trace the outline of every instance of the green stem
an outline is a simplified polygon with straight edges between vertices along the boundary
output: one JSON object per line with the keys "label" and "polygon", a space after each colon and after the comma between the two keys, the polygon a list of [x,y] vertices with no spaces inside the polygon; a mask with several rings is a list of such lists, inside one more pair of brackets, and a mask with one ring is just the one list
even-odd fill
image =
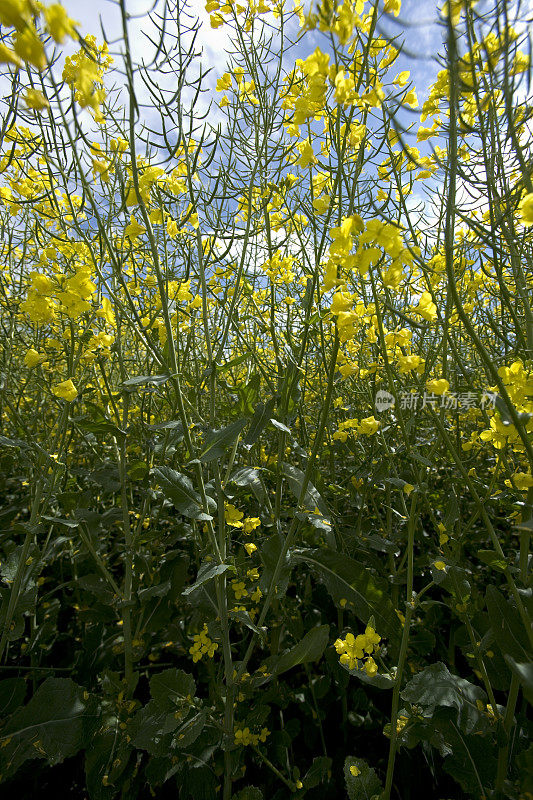
{"label": "green stem", "polygon": [[[505,780],[507,776],[509,751],[509,739],[511,730],[513,723],[515,710],[519,692],[520,685],[518,677],[513,673],[512,675],[503,724],[506,737],[506,742],[504,746],[499,749],[496,779],[496,789],[501,791]],[[496,709],[493,705],[493,709],[496,714]]]}
{"label": "green stem", "polygon": [[261,751],[258,747],[252,745],[253,749],[256,753],[262,760],[281,781],[288,787],[291,792],[297,792],[297,786],[291,781],[286,778],[275,766]]}
{"label": "green stem", "polygon": [[385,789],[383,795],[383,800],[389,800],[392,786],[398,738],[397,724],[400,694],[403,674],[409,639],[411,618],[414,612],[413,590],[414,572],[414,540],[416,520],[415,514],[417,501],[417,495],[413,493],[408,526],[408,537],[407,550],[408,556],[406,598],[406,610],[402,637],[393,693],[391,713],[391,728],[389,754],[388,758]]}

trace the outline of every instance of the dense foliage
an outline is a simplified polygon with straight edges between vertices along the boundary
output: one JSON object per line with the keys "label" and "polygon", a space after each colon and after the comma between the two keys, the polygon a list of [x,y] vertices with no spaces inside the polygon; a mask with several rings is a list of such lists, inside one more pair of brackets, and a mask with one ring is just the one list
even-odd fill
{"label": "dense foliage", "polygon": [[[520,3],[507,0],[452,0],[435,14],[442,43],[437,77],[420,104],[403,49],[400,0],[354,0],[290,9],[281,1],[206,3],[210,26],[228,36],[227,71],[215,77],[197,52],[198,20],[181,0],[161,0],[139,21],[120,0],[121,39],[107,42],[84,33],[65,7],[28,0],[0,0],[0,57],[4,94],[0,115],[0,598],[0,781],[5,791],[24,800],[50,794],[94,800],[157,798],[248,800],[299,798],[533,798],[533,752],[529,706],[533,700],[533,606],[529,550],[533,519],[533,188],[527,16]],[[143,31],[151,44],[138,54]]]}

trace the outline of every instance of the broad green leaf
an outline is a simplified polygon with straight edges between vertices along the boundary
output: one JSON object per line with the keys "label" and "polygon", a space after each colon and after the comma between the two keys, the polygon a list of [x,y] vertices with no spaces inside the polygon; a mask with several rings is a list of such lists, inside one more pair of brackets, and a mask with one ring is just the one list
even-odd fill
{"label": "broad green leaf", "polygon": [[231,482],[240,487],[250,486],[260,505],[264,505],[266,498],[266,494],[260,478],[260,473],[258,469],[250,467],[246,467],[236,471],[231,477]]}
{"label": "broad green leaf", "polygon": [[376,534],[370,534],[370,535],[362,537],[362,541],[364,545],[381,552],[395,553],[399,552],[399,544],[386,539]]}
{"label": "broad green leaf", "polygon": [[280,656],[275,656],[266,660],[268,675],[257,684],[261,685],[280,675],[298,665],[318,660],[322,655],[328,643],[329,637],[329,625],[321,625],[308,631],[298,644],[285,653]]}
{"label": "broad green leaf", "polygon": [[504,658],[511,670],[516,676],[524,687],[529,693],[529,697],[533,697],[533,662],[529,661],[525,663],[518,663],[509,655],[505,655]]}
{"label": "broad green leaf", "polygon": [[[259,586],[263,594],[267,594],[274,576],[276,567],[281,555],[283,544],[279,536],[274,534],[267,539],[259,549],[259,554],[264,567],[260,577]],[[275,597],[280,600],[286,593],[292,568],[290,555],[287,553],[278,575]]]}
{"label": "broad green leaf", "polygon": [[[23,545],[15,546],[11,544],[6,547],[7,554],[0,565],[0,574],[5,580],[6,585],[0,587],[0,629],[6,626],[8,631],[7,635],[8,641],[17,641],[24,633],[26,622],[26,616],[35,611],[38,590],[36,583],[37,574],[40,568],[41,558],[40,549],[33,543],[25,555],[25,562],[20,564],[21,559],[24,555]],[[11,586],[19,569],[19,565],[22,570],[22,582],[11,617],[7,619],[11,594]],[[18,531],[25,534],[29,531],[28,525],[19,525]]]}
{"label": "broad green leaf", "polygon": [[173,743],[180,748],[189,747],[199,736],[204,729],[207,718],[207,713],[205,710],[201,710],[182,724],[178,731],[176,731],[173,737]]}
{"label": "broad green leaf", "polygon": [[444,570],[438,570],[434,565],[431,570],[433,580],[447,591],[460,602],[464,602],[470,596],[471,590],[470,584],[467,578],[467,571],[461,567],[454,565],[450,565]]}
{"label": "broad green leaf", "polygon": [[[495,402],[497,408],[504,425],[513,425],[512,417],[507,402],[499,395],[497,394]],[[516,407],[512,406],[519,420],[525,425],[531,419],[532,415],[526,412],[517,412]]]}
{"label": "broad green leaf", "polygon": [[168,754],[174,731],[178,728],[180,723],[173,712],[163,711],[155,701],[151,700],[148,704],[138,711],[130,723],[127,732],[133,746],[145,750],[155,756],[163,756]]}
{"label": "broad green leaf", "polygon": [[130,464],[127,471],[128,476],[133,480],[141,480],[148,474],[149,468],[144,460],[141,459],[137,459]]}
{"label": "broad green leaf", "polygon": [[347,606],[351,608],[365,625],[373,614],[376,621],[376,630],[383,637],[388,639],[393,649],[398,646],[401,635],[401,625],[389,596],[389,586],[384,580],[375,576],[363,565],[343,554],[325,549],[315,550],[294,550],[292,554],[293,559],[303,561],[320,575],[335,603],[340,604],[341,600],[345,600]]}
{"label": "broad green leaf", "polygon": [[247,419],[240,419],[219,430],[213,430],[208,432],[205,437],[205,447],[203,451],[199,456],[199,460],[205,463],[221,458],[228,447],[232,446],[247,423]]}
{"label": "broad green leaf", "polygon": [[455,708],[457,715],[458,726],[466,733],[470,733],[479,722],[481,713],[477,706],[478,700],[485,704],[487,699],[485,693],[481,688],[458,676],[451,674],[443,663],[438,662],[426,668],[421,672],[414,676],[401,693],[402,698],[408,702],[424,709],[424,716],[432,717],[436,708],[441,707]]}
{"label": "broad green leaf", "polygon": [[230,564],[220,564],[212,566],[210,562],[205,562],[200,568],[195,583],[185,589],[182,593],[185,596],[187,596],[211,580],[229,570],[234,572],[236,571],[234,566]]}
{"label": "broad green leaf", "polygon": [[182,430],[183,428],[182,422],[178,420],[168,420],[170,421],[163,422],[150,425],[146,425],[146,428],[151,431]]}
{"label": "broad green leaf", "polygon": [[0,773],[4,779],[15,772],[27,759],[45,758],[50,766],[61,763],[64,759],[74,755],[87,745],[95,723],[98,724],[93,701],[85,699],[83,688],[77,685],[69,678],[56,678],[50,677],[43,682],[27,705],[17,710],[2,728],[0,754]]}
{"label": "broad green leaf", "polygon": [[98,574],[88,574],[78,577],[76,580],[77,585],[82,589],[97,597],[103,603],[110,605],[114,602],[115,597],[114,593],[110,588],[108,583]]}
{"label": "broad green leaf", "polygon": [[[313,484],[310,481],[307,486],[303,500],[304,507],[309,511],[314,512],[317,507],[324,518],[330,518],[330,512],[325,502]],[[282,473],[286,479],[293,494],[296,500],[299,501],[303,485],[304,474],[300,469],[283,461],[282,466]]]}
{"label": "broad green leaf", "polygon": [[330,757],[320,756],[314,758],[311,766],[303,779],[303,784],[305,789],[311,789],[317,786],[321,783],[329,779],[331,774],[332,760]]}
{"label": "broad green leaf", "polygon": [[479,559],[484,563],[496,570],[500,572],[505,572],[507,565],[505,561],[500,557],[496,551],[492,550],[477,550],[476,554]]}
{"label": "broad green leaf", "polygon": [[[378,795],[382,790],[382,785],[374,769],[368,765],[364,759],[349,756],[345,759],[344,770],[344,774],[347,792],[350,800],[370,800],[374,795]],[[352,774],[352,769],[356,774]]]}
{"label": "broad green leaf", "polygon": [[494,780],[495,766],[497,762],[497,749],[494,737],[472,734],[467,736],[456,723],[453,710],[448,708],[440,708],[435,713],[429,724],[435,734],[439,735],[445,743],[448,753],[443,764],[444,769],[462,788],[464,796],[481,800],[488,796],[488,790]]}
{"label": "broad green leaf", "polygon": [[0,446],[12,448],[25,450],[30,449],[31,446],[23,440],[17,439],[11,439],[0,434]]}
{"label": "broad green leaf", "polygon": [[192,676],[182,670],[174,669],[168,669],[154,676],[150,680],[150,690],[151,696],[160,709],[169,712],[176,709],[176,706],[181,706],[184,701],[194,698],[196,687],[195,682]]}
{"label": "broad green leaf", "polygon": [[238,408],[238,413],[250,416],[254,414],[254,406],[258,400],[260,388],[261,379],[259,374],[253,374],[247,384],[238,386],[237,391],[239,399]]}
{"label": "broad green leaf", "polygon": [[263,794],[261,790],[253,786],[247,786],[242,789],[237,793],[233,795],[233,800],[264,800]]}
{"label": "broad green leaf", "polygon": [[258,635],[262,640],[266,640],[268,629],[265,627],[260,628],[254,624],[248,612],[243,610],[235,611],[230,610],[228,613],[229,617],[243,624]]}
{"label": "broad green leaf", "polygon": [[513,605],[493,586],[489,586],[486,593],[487,608],[494,638],[503,655],[510,655],[517,663],[525,663],[531,661],[528,645],[528,638],[520,617]]}
{"label": "broad green leaf", "polygon": [[[220,786],[219,780],[210,763],[206,766],[210,759],[210,754],[208,753],[206,758],[201,755],[186,761],[187,756],[182,757],[179,779],[179,800],[217,800]],[[202,738],[205,738],[205,729]]]}
{"label": "broad green leaf", "polygon": [[26,695],[27,687],[26,681],[22,677],[6,678],[0,682],[0,719],[4,719],[10,714],[14,712],[17,707],[21,705]]}
{"label": "broad green leaf", "polygon": [[[162,489],[165,495],[183,515],[200,521],[211,519],[210,515],[205,513],[202,509],[202,501],[200,495],[194,490],[192,482],[188,477],[169,467],[163,466],[158,467],[154,467],[151,472]],[[208,497],[208,504],[211,511],[216,511],[216,504],[212,499]]]}
{"label": "broad green leaf", "polygon": [[364,683],[371,685],[376,688],[385,689],[393,688],[395,683],[394,679],[388,675],[378,673],[372,677],[368,676],[364,668],[360,670],[356,668],[349,670],[346,665],[340,664],[340,666],[348,672],[352,676],[356,677]]}
{"label": "broad green leaf", "polygon": [[163,466],[152,468],[152,473],[168,497],[176,504],[182,504],[188,502],[192,502],[201,507],[201,500],[200,496],[194,489],[191,480],[186,476],[169,467]]}
{"label": "broad green leaf", "polygon": [[73,529],[78,527],[79,522],[75,520],[61,518],[59,517],[54,517],[46,515],[41,515],[41,519],[51,522],[54,524],[58,524],[64,527]]}
{"label": "broad green leaf", "polygon": [[117,794],[117,783],[127,767],[132,748],[128,743],[125,736],[117,736],[117,732],[113,730],[100,732],[94,737],[86,751],[85,758],[85,770],[87,789],[90,800],[112,800]]}
{"label": "broad green leaf", "polygon": [[122,442],[126,436],[126,432],[108,420],[104,419],[98,420],[85,419],[76,418],[74,421],[77,426],[83,430],[92,433],[96,435],[113,436],[120,442]]}
{"label": "broad green leaf", "polygon": [[258,440],[262,432],[270,420],[270,416],[275,403],[274,398],[271,398],[265,402],[261,402],[257,405],[250,423],[250,427],[243,441],[244,445],[249,448]]}

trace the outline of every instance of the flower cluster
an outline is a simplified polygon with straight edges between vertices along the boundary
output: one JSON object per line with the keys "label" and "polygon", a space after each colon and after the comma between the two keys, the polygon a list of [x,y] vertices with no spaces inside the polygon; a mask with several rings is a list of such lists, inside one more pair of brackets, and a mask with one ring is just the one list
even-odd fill
{"label": "flower cluster", "polygon": [[110,66],[113,60],[108,51],[108,47],[105,41],[100,47],[96,43],[96,37],[87,34],[84,41],[84,46],[72,56],[66,58],[63,74],[63,79],[74,91],[76,100],[82,108],[89,107],[92,111],[96,122],[104,123],[105,119],[101,111],[101,105],[106,97],[106,92],[103,86],[103,78],[105,70]]}
{"label": "flower cluster", "polygon": [[218,643],[212,641],[209,636],[207,624],[204,623],[202,631],[193,637],[194,643],[188,652],[193,656],[193,662],[200,661],[205,654],[209,658],[213,658],[215,652],[218,648]]}
{"label": "flower cluster", "polygon": [[351,670],[363,666],[357,662],[363,662],[365,670],[368,676],[373,677],[377,672],[378,667],[372,656],[372,652],[377,652],[381,637],[377,634],[372,626],[367,626],[364,634],[360,634],[356,637],[351,633],[347,634],[344,640],[339,638],[335,641],[334,646],[337,652],[340,656],[340,663],[347,666]]}
{"label": "flower cluster", "polygon": [[337,431],[333,434],[332,439],[346,442],[350,432],[370,436],[376,433],[380,426],[380,422],[372,416],[359,421],[358,419],[349,419],[341,422]]}
{"label": "flower cluster", "polygon": [[249,745],[257,746],[260,741],[264,743],[271,732],[264,726],[259,734],[255,734],[250,731],[249,727],[244,728],[236,728],[234,732],[235,744],[244,746]]}

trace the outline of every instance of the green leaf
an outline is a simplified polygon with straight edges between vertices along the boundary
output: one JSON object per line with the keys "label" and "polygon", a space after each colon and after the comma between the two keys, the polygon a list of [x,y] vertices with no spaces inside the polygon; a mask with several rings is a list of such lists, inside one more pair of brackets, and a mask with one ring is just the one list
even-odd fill
{"label": "green leaf", "polygon": [[0,718],[4,719],[10,714],[14,712],[17,707],[19,707],[24,700],[27,689],[26,681],[21,677],[3,679],[0,683]]}
{"label": "green leaf", "polygon": [[138,711],[131,721],[128,730],[128,735],[131,739],[131,744],[135,747],[145,750],[155,756],[164,756],[168,754],[173,733],[179,726],[179,719],[175,718],[174,713],[163,711],[155,701],[151,700],[148,704]]}
{"label": "green leaf", "polygon": [[272,418],[268,421],[277,429],[290,435],[291,433],[290,428],[289,428],[284,424],[275,419],[276,418]]}
{"label": "green leaf", "polygon": [[134,391],[140,387],[152,384],[155,386],[160,386],[167,382],[174,375],[167,374],[163,375],[144,375],[138,376],[128,379],[121,384],[120,388],[130,391]]}
{"label": "green leaf", "polygon": [[248,612],[246,611],[241,610],[237,611],[229,611],[227,616],[243,624],[258,635],[263,642],[266,640],[268,631],[266,627],[259,628],[258,626],[254,624]]}
{"label": "green leaf", "polygon": [[268,676],[260,680],[259,685],[263,684],[298,665],[318,660],[322,655],[328,643],[329,637],[329,625],[321,625],[308,631],[298,644],[280,656],[274,656],[266,661]]}
{"label": "green leaf", "polygon": [[421,455],[417,450],[411,449],[410,452],[410,456],[414,458],[418,461],[426,466],[431,467],[433,466],[433,463],[425,457]]}
{"label": "green leaf", "polygon": [[466,576],[467,574],[466,570],[455,565],[448,565],[446,570],[438,570],[434,565],[432,568],[432,577],[436,584],[440,585],[459,601],[464,602],[470,596],[471,590],[470,584]]}
{"label": "green leaf", "polygon": [[247,423],[247,419],[240,419],[219,430],[213,430],[208,433],[205,438],[205,448],[199,457],[200,461],[207,463],[222,457],[227,447],[232,446]]}
{"label": "green leaf", "polygon": [[249,448],[258,440],[262,432],[270,420],[270,418],[275,402],[274,398],[271,398],[265,402],[261,402],[257,405],[250,423],[250,427],[243,441],[244,445]]}
{"label": "green leaf", "polygon": [[208,766],[204,764],[210,760],[210,753],[206,758],[202,758],[198,761],[198,757],[190,759],[190,764],[183,765],[185,758],[180,759],[181,765],[179,780],[179,800],[212,800],[218,797],[218,792],[219,786],[218,779],[210,763]]}
{"label": "green leaf", "polygon": [[223,365],[221,366],[216,366],[217,372],[222,373],[227,371],[231,369],[236,366],[238,366],[246,361],[250,358],[250,353],[246,352],[232,359]]}
{"label": "green leaf", "polygon": [[500,572],[505,572],[507,565],[505,561],[500,557],[496,551],[492,550],[477,550],[477,555],[480,560],[484,563],[496,570]]}
{"label": "green leaf", "polygon": [[[316,488],[309,482],[307,486],[303,500],[304,507],[309,511],[314,512],[317,507],[324,518],[330,518],[330,512],[328,507]],[[304,473],[299,469],[283,461],[282,466],[282,473],[286,479],[293,494],[296,500],[299,501],[303,485]]]}
{"label": "green leaf", "polygon": [[169,467],[162,466],[152,468],[152,473],[170,500],[176,504],[181,504],[191,502],[201,506],[201,500],[200,496],[194,489],[191,480],[186,476]]}
{"label": "green leaf", "polygon": [[[374,769],[367,764],[365,760],[351,756],[345,758],[344,771],[347,792],[350,800],[368,800],[382,791],[382,785]],[[357,774],[353,775],[349,768],[356,768]]]}
{"label": "green leaf", "polygon": [[331,773],[332,759],[324,756],[315,757],[311,766],[302,781],[305,789],[310,789],[315,787],[327,779],[328,779]]}
{"label": "green leaf", "polygon": [[171,430],[175,430],[182,431],[183,427],[182,422],[178,420],[171,420],[167,421],[150,425],[146,425],[146,429],[152,431]]}
{"label": "green leaf", "polygon": [[375,688],[386,689],[394,688],[395,683],[394,679],[387,674],[382,674],[378,673],[370,678],[364,669],[358,669],[356,668],[349,670],[346,665],[340,663],[340,666],[348,672],[352,676],[356,677],[364,683],[374,686]]}
{"label": "green leaf", "polygon": [[453,709],[440,708],[429,723],[435,736],[439,734],[448,752],[443,764],[444,770],[456,781],[461,785],[465,796],[482,800],[488,796],[487,787],[491,786],[494,779],[494,766],[497,761],[497,753],[496,744],[493,737],[477,735],[466,735],[459,730],[455,722]]}
{"label": "green leaf", "polygon": [[[186,476],[169,467],[163,466],[159,467],[155,467],[150,471],[162,489],[165,495],[183,515],[201,521],[213,518],[202,510],[202,501],[200,495],[196,492],[190,479]],[[210,510],[216,511],[216,504],[212,499],[208,497],[208,503]]]}
{"label": "green leaf", "polygon": [[61,763],[65,758],[72,756],[87,745],[95,722],[98,724],[93,701],[84,699],[84,690],[68,678],[56,678],[50,677],[43,682],[27,705],[16,711],[1,730],[0,769],[3,779],[14,773],[27,759],[45,758],[50,766]]}
{"label": "green leaf", "polygon": [[382,637],[386,637],[393,648],[398,647],[401,636],[401,626],[393,605],[388,595],[389,587],[385,581],[376,577],[364,566],[343,554],[325,549],[315,550],[294,550],[292,554],[293,559],[303,561],[319,574],[336,604],[343,600],[347,600],[347,607],[351,608],[365,625],[373,614],[376,621],[376,630]]}
{"label": "green leaf", "polygon": [[149,469],[145,461],[141,459],[139,459],[132,462],[128,468],[127,473],[129,477],[133,480],[142,480],[148,473]]}
{"label": "green leaf", "polygon": [[[505,426],[506,425],[513,425],[512,417],[507,402],[499,395],[497,395],[495,401],[496,407]],[[532,415],[526,412],[518,412],[514,404],[512,407],[520,421],[525,425],[531,419]]]}
{"label": "green leaf", "polygon": [[187,700],[187,698],[194,698],[196,687],[195,681],[191,675],[179,669],[168,669],[153,676],[150,681],[150,690],[151,696],[160,709],[169,712],[175,710],[176,706],[181,706],[182,702]]}
{"label": "green leaf", "polygon": [[235,572],[236,570],[234,566],[230,564],[225,564],[212,565],[211,562],[205,562],[200,568],[195,583],[185,589],[182,593],[185,596],[187,596],[217,576],[222,574],[228,570]]}
{"label": "green leaf", "polygon": [[205,710],[201,710],[185,722],[175,734],[173,738],[173,743],[180,748],[189,747],[199,736],[204,729],[207,718],[207,713]]}
{"label": "green leaf", "polygon": [[457,714],[458,726],[466,733],[470,733],[479,722],[481,717],[481,713],[476,705],[479,699],[484,705],[486,701],[486,694],[481,688],[456,675],[452,675],[443,663],[438,662],[426,668],[421,672],[414,676],[401,693],[402,698],[408,702],[424,709],[424,716],[432,717],[437,707],[455,708]]}
{"label": "green leaf", "polygon": [[117,736],[116,730],[98,733],[91,741],[85,755],[85,769],[87,789],[90,800],[112,800],[117,794],[117,787],[116,783],[127,767],[132,748],[127,742],[124,736]]}
{"label": "green leaf", "polygon": [[126,432],[108,420],[104,419],[95,421],[90,419],[76,418],[74,421],[77,427],[85,431],[95,434],[108,436],[110,435],[115,437],[121,443],[126,437]]}
{"label": "green leaf", "polygon": [[250,467],[247,467],[240,469],[231,476],[231,482],[240,487],[250,486],[260,505],[264,505],[266,498],[266,494],[260,478],[260,473],[258,469]]}
{"label": "green leaf", "polygon": [[233,795],[233,800],[263,800],[263,794],[261,790],[253,786],[247,786],[240,790],[237,794]]}
{"label": "green leaf", "polygon": [[254,414],[254,405],[257,401],[259,394],[261,378],[259,374],[253,374],[247,384],[237,387],[237,392],[239,397],[238,412],[245,415],[250,416]]}
{"label": "green leaf", "polygon": [[[264,542],[264,543],[259,549],[259,554],[264,567],[260,577],[259,586],[263,594],[267,594],[270,588],[276,567],[281,555],[283,543],[279,536],[273,535]],[[288,587],[292,566],[289,554],[287,552],[278,576],[275,596],[278,600],[285,595]]]}
{"label": "green leaf", "polygon": [[80,588],[92,594],[104,603],[110,605],[114,602],[115,596],[113,591],[109,588],[109,584],[98,574],[88,574],[83,576],[78,577],[76,581]]}
{"label": "green leaf", "polygon": [[517,663],[525,663],[531,660],[527,646],[528,638],[520,617],[515,608],[494,586],[489,586],[486,593],[487,608],[494,638],[503,655],[510,655]]}
{"label": "green leaf", "polygon": [[72,529],[79,527],[79,522],[75,520],[67,519],[58,517],[54,517],[46,515],[41,515],[41,519],[51,522],[54,524],[58,524],[64,527]]}
{"label": "green leaf", "polygon": [[25,450],[30,449],[31,446],[23,440],[17,439],[11,439],[4,436],[0,434],[0,446],[12,448]]}
{"label": "green leaf", "polygon": [[533,695],[533,663],[529,661],[525,663],[518,663],[509,655],[505,655],[504,657],[507,664],[523,686]]}

